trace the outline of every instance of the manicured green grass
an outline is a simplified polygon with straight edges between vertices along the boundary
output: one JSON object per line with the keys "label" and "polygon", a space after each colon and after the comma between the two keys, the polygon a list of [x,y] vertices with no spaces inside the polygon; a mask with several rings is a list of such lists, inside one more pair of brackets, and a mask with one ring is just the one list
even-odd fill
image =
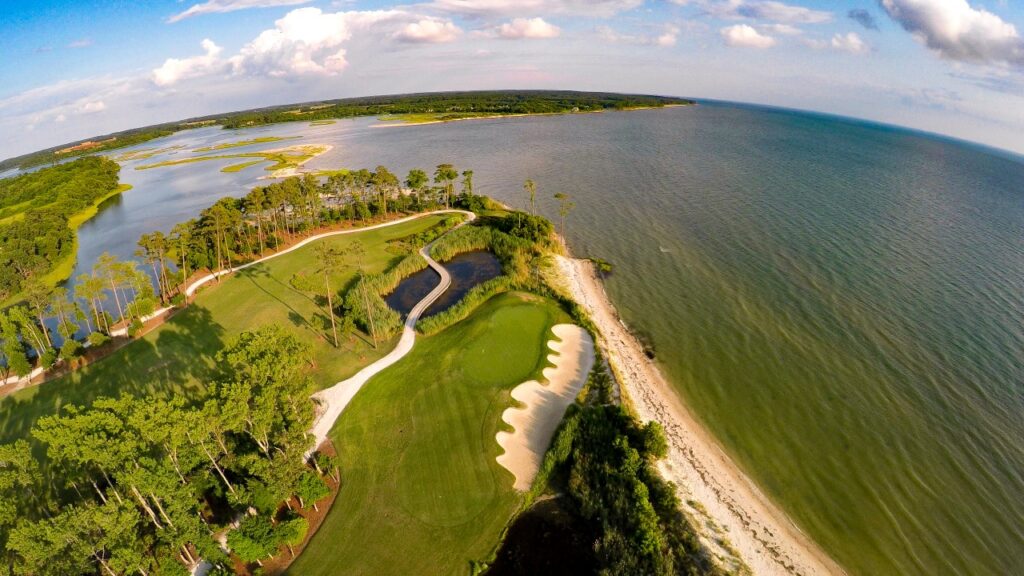
{"label": "manicured green grass", "polygon": [[[136,395],[186,395],[204,387],[213,377],[215,354],[237,333],[273,323],[285,327],[312,345],[315,368],[312,375],[318,387],[326,387],[348,377],[392,348],[394,342],[380,342],[376,351],[361,334],[344,340],[338,350],[330,343],[328,317],[312,296],[291,288],[290,279],[298,272],[312,273],[316,270],[315,242],[296,251],[229,276],[201,291],[194,303],[152,332],[100,361],[57,380],[24,390],[0,400],[0,443],[28,437],[29,429],[39,417],[53,413],[62,406],[89,404],[97,398],[125,393]],[[428,216],[405,223],[349,235],[335,236],[321,241],[343,248],[356,240],[361,241],[366,249],[364,263],[368,273],[379,273],[401,258],[387,251],[387,241],[423,231],[443,220],[444,216]],[[339,290],[354,280],[354,270],[345,270],[332,278],[332,287]]]}
{"label": "manicured green grass", "polygon": [[489,300],[463,321],[435,335],[418,338],[411,353],[367,383],[349,405],[330,435],[340,455],[342,490],[317,534],[289,572],[296,575],[386,575],[399,574],[434,575],[469,574],[471,561],[487,559],[497,543],[502,530],[523,500],[513,489],[513,476],[494,461],[501,451],[495,439],[502,411],[513,403],[509,392],[519,383],[538,376],[545,365],[550,326],[570,319],[554,302],[526,293],[506,293]]}
{"label": "manicured green grass", "polygon": [[208,152],[247,146],[264,143],[268,143],[286,140],[301,138],[301,136],[284,137],[272,136],[260,137],[252,139],[225,143],[195,149],[194,152]]}

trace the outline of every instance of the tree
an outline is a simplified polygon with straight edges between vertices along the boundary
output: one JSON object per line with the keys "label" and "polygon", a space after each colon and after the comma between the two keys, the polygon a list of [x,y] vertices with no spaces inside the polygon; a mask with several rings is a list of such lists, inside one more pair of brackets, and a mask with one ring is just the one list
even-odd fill
{"label": "tree", "polygon": [[573,202],[568,194],[559,192],[554,194],[554,198],[559,201],[559,211],[561,232],[564,242],[566,230],[565,227],[566,218],[575,207],[575,203]]}
{"label": "tree", "polygon": [[322,274],[324,278],[324,290],[328,306],[327,310],[330,320],[334,345],[337,349],[339,345],[333,303],[333,293],[330,283],[330,277],[338,271],[342,265],[343,254],[335,248],[330,246],[325,242],[320,242],[315,249]]}
{"label": "tree", "polygon": [[98,258],[93,268],[93,272],[94,276],[103,277],[109,284],[111,291],[114,296],[118,311],[119,317],[118,322],[124,321],[124,312],[118,290],[119,284],[118,262],[117,258],[107,252],[103,252]]}
{"label": "tree", "polygon": [[277,548],[278,539],[274,532],[274,528],[269,519],[263,516],[246,516],[241,522],[238,528],[229,532],[227,538],[227,543],[230,549],[244,562],[255,562],[262,566],[262,561],[272,556]]}
{"label": "tree", "polygon": [[311,505],[318,512],[317,502],[327,497],[330,493],[329,487],[319,475],[309,471],[300,476],[296,495],[298,496],[301,506],[305,508]]}
{"label": "tree", "polygon": [[435,183],[443,187],[445,198],[445,207],[447,210],[450,206],[450,198],[453,192],[454,182],[458,178],[458,173],[452,164],[439,164],[435,170],[434,179]]}
{"label": "tree", "polygon": [[370,179],[380,199],[380,204],[382,212],[385,218],[387,217],[387,202],[389,197],[398,186],[399,182],[397,177],[393,174],[384,166],[378,166]]}
{"label": "tree", "polygon": [[195,226],[195,220],[177,224],[173,227],[170,241],[174,244],[177,251],[180,262],[180,271],[182,279],[181,285],[179,291],[185,298],[185,303],[187,307],[186,283],[189,276],[188,259],[189,251],[193,238],[192,230]]}
{"label": "tree", "polygon": [[365,253],[365,248],[361,242],[357,240],[351,243],[346,251],[346,256],[355,261],[355,265],[358,275],[357,286],[364,304],[374,349],[377,349],[377,342],[373,311],[368,297],[366,291],[365,273],[362,264]]}
{"label": "tree", "polygon": [[30,280],[24,287],[26,300],[38,319],[39,328],[45,339],[48,349],[53,347],[52,341],[45,323],[45,313],[50,305],[53,292],[53,289],[38,281]]}
{"label": "tree", "polygon": [[532,179],[527,179],[524,184],[524,189],[527,193],[529,198],[530,209],[531,215],[536,215],[535,199],[536,197],[536,185]]}
{"label": "tree", "polygon": [[95,319],[97,331],[104,331],[109,334],[110,330],[110,326],[101,304],[106,298],[103,278],[96,275],[82,274],[78,277],[75,288],[76,294],[86,300]]}
{"label": "tree", "polygon": [[302,544],[308,532],[309,526],[308,521],[302,517],[297,517],[283,522],[277,527],[276,531],[279,542],[287,546],[292,557],[295,556],[293,547]]}
{"label": "tree", "polygon": [[20,377],[28,376],[32,370],[32,366],[28,359],[24,343],[20,339],[17,326],[8,313],[0,311],[0,336],[3,340],[3,353],[8,369]]}
{"label": "tree", "polygon": [[463,179],[462,184],[462,192],[467,201],[471,201],[474,195],[473,188],[473,178],[474,172],[471,170],[466,170],[462,172]]}
{"label": "tree", "polygon": [[419,200],[424,189],[429,182],[429,178],[426,172],[420,169],[411,169],[408,174],[405,181],[405,185],[415,194],[417,199]]}

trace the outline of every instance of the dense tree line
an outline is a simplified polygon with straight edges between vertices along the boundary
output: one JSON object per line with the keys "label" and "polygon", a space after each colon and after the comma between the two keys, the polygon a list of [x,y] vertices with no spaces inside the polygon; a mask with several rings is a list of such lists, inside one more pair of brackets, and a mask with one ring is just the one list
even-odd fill
{"label": "dense tree line", "polygon": [[[0,161],[0,171],[16,168],[25,169],[47,164],[55,164],[62,161],[82,156],[91,155],[106,151],[137,145],[154,139],[171,135],[187,126],[183,124],[178,125],[151,127],[130,130],[88,140],[60,146]],[[96,142],[96,146],[85,147],[78,150],[61,151],[88,141]]]}
{"label": "dense tree line", "polygon": [[359,98],[320,102],[304,105],[298,108],[291,106],[234,113],[218,120],[225,128],[233,128],[292,121],[307,121],[393,114],[419,113],[458,114],[528,114],[654,107],[670,104],[692,103],[686,100],[656,96],[558,91],[491,91],[483,92],[433,93]]}
{"label": "dense tree line", "polygon": [[118,189],[119,164],[103,158],[79,158],[79,160],[15,177],[0,180],[0,300],[6,300],[21,292],[25,284],[50,272],[56,264],[72,255],[75,231],[68,227],[68,218]]}
{"label": "dense tree line", "polygon": [[52,473],[44,474],[26,441],[0,446],[0,545],[5,553],[0,572],[11,574],[52,575],[103,574],[183,575],[200,558],[227,566],[228,558],[217,537],[227,531],[227,545],[245,563],[259,563],[303,541],[308,527],[297,509],[311,507],[330,493],[324,476],[337,473],[332,462],[319,454],[307,462],[305,455],[312,447],[307,431],[313,421],[312,384],[306,373],[310,361],[308,347],[275,325],[242,334],[217,356],[224,373],[201,396],[186,404],[182,398],[101,398],[87,408],[67,407],[59,414],[40,419],[32,433],[40,448],[45,450]]}

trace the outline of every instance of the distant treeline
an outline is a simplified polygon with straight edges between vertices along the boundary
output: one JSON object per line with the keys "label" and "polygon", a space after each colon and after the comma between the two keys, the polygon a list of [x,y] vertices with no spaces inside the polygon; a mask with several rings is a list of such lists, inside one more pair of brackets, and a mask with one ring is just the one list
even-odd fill
{"label": "distant treeline", "polygon": [[391,114],[432,113],[460,115],[471,114],[529,114],[598,111],[695,103],[691,100],[659,96],[569,91],[479,91],[409,94],[351,98],[277,106],[195,118],[183,121],[135,129],[92,138],[99,146],[58,153],[88,140],[0,161],[0,171],[18,167],[23,168],[56,162],[70,157],[130,146],[187,129],[216,123],[228,129],[293,121],[311,121]]}
{"label": "distant treeline", "polygon": [[0,180],[0,301],[6,300],[19,293],[30,279],[37,279],[49,273],[63,260],[69,257],[74,247],[74,231],[68,225],[69,218],[118,189],[119,164],[104,158],[90,157],[16,177]]}
{"label": "distant treeline", "polygon": [[225,128],[234,128],[292,121],[320,120],[391,114],[434,113],[464,114],[468,113],[501,115],[559,113],[577,111],[581,112],[642,107],[657,107],[669,104],[687,104],[692,102],[680,99],[655,96],[570,92],[527,91],[523,92],[472,92],[399,95],[340,100],[235,113],[219,121]]}

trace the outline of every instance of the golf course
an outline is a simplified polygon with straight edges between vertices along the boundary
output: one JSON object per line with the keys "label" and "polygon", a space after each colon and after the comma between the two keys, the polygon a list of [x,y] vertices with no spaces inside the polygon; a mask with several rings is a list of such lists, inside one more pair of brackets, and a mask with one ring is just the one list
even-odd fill
{"label": "golf course", "polygon": [[369,381],[347,408],[330,435],[337,449],[343,487],[326,520],[308,547],[291,568],[289,574],[469,574],[472,561],[485,560],[495,547],[503,529],[523,499],[513,488],[514,477],[494,460],[502,452],[494,437],[502,426],[501,413],[514,402],[509,393],[518,383],[538,377],[546,364],[546,342],[553,337],[549,328],[570,319],[553,301],[521,291],[495,296],[475,310],[470,317],[437,334],[418,338],[410,354]]}
{"label": "golf course", "polygon": [[[281,326],[311,346],[312,377],[317,388],[329,386],[349,376],[390,350],[393,342],[381,341],[375,349],[369,338],[360,332],[350,333],[335,349],[330,340],[330,327],[325,308],[311,294],[297,290],[289,283],[296,274],[315,268],[315,246],[321,242],[342,250],[358,240],[366,250],[361,263],[367,274],[375,274],[384,271],[403,257],[388,250],[388,241],[423,232],[442,221],[446,215],[430,215],[406,222],[351,234],[334,236],[312,243],[290,253],[224,277],[202,289],[193,302],[156,329],[105,358],[53,381],[25,389],[0,400],[0,443],[28,437],[28,432],[39,417],[55,413],[63,406],[88,406],[97,398],[124,395],[168,397],[186,395],[205,386],[216,374],[215,356],[228,340],[244,331],[271,324]],[[333,273],[332,285],[342,287],[350,285],[357,273],[354,261]]]}

